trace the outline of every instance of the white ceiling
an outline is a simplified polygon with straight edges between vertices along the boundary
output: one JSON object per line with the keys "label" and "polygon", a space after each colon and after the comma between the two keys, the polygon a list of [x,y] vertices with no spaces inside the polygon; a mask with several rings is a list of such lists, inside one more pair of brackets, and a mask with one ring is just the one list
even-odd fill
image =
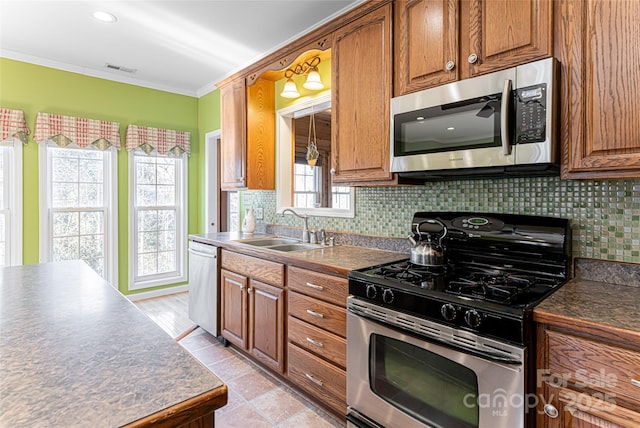
{"label": "white ceiling", "polygon": [[[0,0],[0,56],[8,58],[103,78],[191,96],[202,96],[215,88],[214,84],[312,29],[353,7],[363,0],[299,0],[277,1],[273,0],[155,1],[100,1],[86,0],[64,1]],[[110,24],[97,21],[91,16],[95,10],[105,10],[117,16],[118,21]],[[132,74],[105,68],[107,63],[138,71]]]}

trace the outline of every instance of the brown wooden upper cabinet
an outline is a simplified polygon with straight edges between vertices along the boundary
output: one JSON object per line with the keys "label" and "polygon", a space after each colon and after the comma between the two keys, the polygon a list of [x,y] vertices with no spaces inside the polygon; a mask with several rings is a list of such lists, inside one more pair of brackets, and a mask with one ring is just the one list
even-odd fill
{"label": "brown wooden upper cabinet", "polygon": [[395,90],[396,96],[439,85],[445,83],[507,68],[520,64],[552,56],[553,38],[552,1],[547,0],[399,0],[394,2],[394,10]]}
{"label": "brown wooden upper cabinet", "polygon": [[230,82],[220,88],[221,116],[221,190],[230,190],[246,189],[257,190],[275,190],[275,124],[274,85],[273,81],[257,78],[252,85],[246,86],[244,77]]}
{"label": "brown wooden upper cabinet", "polygon": [[332,166],[333,183],[376,185],[391,182],[393,175],[390,171],[389,138],[390,126],[389,122],[392,79],[392,4],[386,4],[334,31],[332,59]]}
{"label": "brown wooden upper cabinet", "polygon": [[582,178],[587,179],[638,177],[640,170],[640,59],[640,33],[637,18],[640,14],[640,1],[582,0],[562,0],[556,2],[556,55],[562,64],[561,125],[564,148],[562,177],[568,179]]}

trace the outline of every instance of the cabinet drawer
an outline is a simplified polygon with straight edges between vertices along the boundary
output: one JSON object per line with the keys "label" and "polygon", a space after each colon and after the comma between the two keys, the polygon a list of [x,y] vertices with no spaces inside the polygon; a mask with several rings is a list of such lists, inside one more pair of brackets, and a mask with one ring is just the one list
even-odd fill
{"label": "cabinet drawer", "polygon": [[346,337],[346,309],[294,292],[289,292],[288,305],[290,315],[338,335],[342,337]]}
{"label": "cabinet drawer", "polygon": [[334,409],[341,414],[346,414],[346,372],[327,362],[299,348],[295,345],[289,343],[288,352],[288,375],[290,380]]}
{"label": "cabinet drawer", "polygon": [[284,283],[284,265],[254,257],[249,256],[229,251],[223,249],[221,252],[221,264],[222,268],[227,269],[246,276],[279,287],[283,287]]}
{"label": "cabinet drawer", "polygon": [[312,271],[305,270],[298,267],[288,266],[288,285],[289,289],[298,291],[301,293],[327,301],[343,307],[346,305],[346,300],[348,293],[348,279]]}
{"label": "cabinet drawer", "polygon": [[552,375],[560,375],[569,382],[605,393],[613,394],[617,397],[623,397],[636,402],[640,402],[640,353],[610,344],[603,343],[580,337],[547,330],[549,368]]}
{"label": "cabinet drawer", "polygon": [[288,322],[288,339],[299,346],[339,365],[344,368],[346,367],[346,339],[318,328],[290,316]]}

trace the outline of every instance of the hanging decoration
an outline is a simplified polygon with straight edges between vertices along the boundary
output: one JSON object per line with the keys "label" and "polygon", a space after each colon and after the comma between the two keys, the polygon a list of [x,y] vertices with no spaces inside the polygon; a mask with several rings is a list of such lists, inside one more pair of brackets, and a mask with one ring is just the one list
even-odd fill
{"label": "hanging decoration", "polygon": [[17,110],[4,108],[0,108],[0,143],[10,138],[15,138],[19,140],[24,144],[27,144],[30,132],[26,124],[24,113],[22,110]]}
{"label": "hanging decoration", "polygon": [[160,154],[165,154],[170,153],[177,157],[181,156],[184,153],[190,154],[190,132],[148,127],[131,124],[127,126],[126,137],[126,151],[140,149],[148,154],[154,151]]}
{"label": "hanging decoration", "polygon": [[49,140],[54,142],[61,147],[65,147],[73,143],[79,147],[84,148],[91,145],[101,150],[105,150],[112,146],[120,150],[120,124],[117,122],[110,122],[80,117],[75,117],[39,112],[37,115],[34,136],[34,140],[38,143]]}
{"label": "hanging decoration", "polygon": [[[306,158],[308,165],[312,168],[316,166],[319,156],[319,152],[317,146],[316,130],[315,121],[315,116],[312,110],[309,123],[309,132],[307,149]],[[313,133],[313,138],[311,137]]]}

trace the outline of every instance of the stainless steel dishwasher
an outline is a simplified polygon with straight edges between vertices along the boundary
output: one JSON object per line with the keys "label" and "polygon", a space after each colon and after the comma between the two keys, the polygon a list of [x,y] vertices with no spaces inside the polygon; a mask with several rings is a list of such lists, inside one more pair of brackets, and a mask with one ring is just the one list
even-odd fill
{"label": "stainless steel dishwasher", "polygon": [[217,276],[217,259],[219,251],[218,247],[203,243],[190,240],[188,249],[189,255],[189,318],[205,330],[220,340],[219,333],[219,290]]}

